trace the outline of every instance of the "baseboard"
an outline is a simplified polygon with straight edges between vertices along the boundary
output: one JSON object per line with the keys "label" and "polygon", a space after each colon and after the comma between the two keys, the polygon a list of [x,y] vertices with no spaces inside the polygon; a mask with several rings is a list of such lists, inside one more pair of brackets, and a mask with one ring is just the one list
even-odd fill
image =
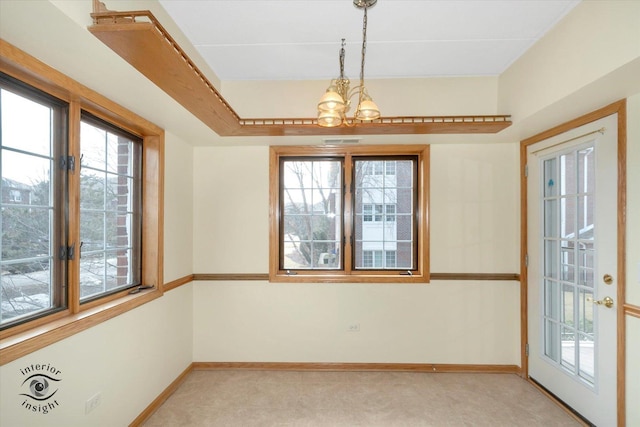
{"label": "baseboard", "polygon": [[396,363],[292,363],[270,362],[192,362],[193,370],[269,370],[292,371],[385,371],[412,372],[455,372],[478,373],[507,373],[520,374],[520,367],[513,365],[489,365],[467,364],[418,364]]}
{"label": "baseboard", "polygon": [[531,377],[528,377],[528,382],[538,389],[542,393],[545,395],[568,414],[573,418],[580,423],[585,427],[595,427],[595,425],[591,423],[585,418],[562,400],[560,399],[541,384]]}
{"label": "baseboard", "polygon": [[141,425],[173,394],[186,378],[186,377],[193,369],[193,362],[152,402],[150,403],[136,419],[132,421],[129,427],[137,427]]}

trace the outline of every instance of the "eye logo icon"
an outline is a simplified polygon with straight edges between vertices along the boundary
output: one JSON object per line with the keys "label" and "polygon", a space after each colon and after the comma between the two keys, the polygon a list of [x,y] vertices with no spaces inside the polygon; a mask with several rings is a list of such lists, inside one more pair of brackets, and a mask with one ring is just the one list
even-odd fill
{"label": "eye logo icon", "polygon": [[30,393],[21,393],[21,395],[26,396],[32,399],[39,401],[43,401],[48,399],[52,397],[57,391],[57,389],[52,391],[50,389],[50,385],[49,381],[54,381],[56,382],[61,380],[42,374],[34,374],[24,380],[23,385],[30,381],[29,385],[29,389]]}
{"label": "eye logo icon", "polygon": [[50,364],[33,364],[20,369],[20,373],[24,376],[21,385],[21,391],[20,396],[24,396],[23,401],[20,406],[31,412],[45,415],[56,409],[60,404],[57,397],[53,398],[58,391],[58,384],[61,380],[60,375],[62,372]]}

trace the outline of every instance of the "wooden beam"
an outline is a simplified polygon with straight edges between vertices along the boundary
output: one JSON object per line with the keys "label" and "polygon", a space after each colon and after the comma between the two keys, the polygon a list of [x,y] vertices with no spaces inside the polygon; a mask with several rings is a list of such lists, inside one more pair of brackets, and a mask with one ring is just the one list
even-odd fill
{"label": "wooden beam", "polygon": [[224,136],[303,136],[326,135],[389,135],[412,134],[471,134],[496,133],[511,125],[510,115],[397,117],[384,117],[369,123],[359,122],[346,126],[327,128],[319,126],[315,118],[288,118],[246,119],[240,117],[158,21],[150,11],[115,12],[107,10],[102,3],[96,1],[92,15],[94,22],[89,31],[219,135]]}

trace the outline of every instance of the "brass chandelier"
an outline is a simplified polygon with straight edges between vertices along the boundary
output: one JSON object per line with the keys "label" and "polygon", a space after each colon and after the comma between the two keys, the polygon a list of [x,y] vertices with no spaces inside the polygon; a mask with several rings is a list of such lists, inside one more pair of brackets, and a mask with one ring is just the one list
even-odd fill
{"label": "brass chandelier", "polygon": [[[339,55],[340,75],[337,79],[333,79],[325,93],[320,100],[317,106],[318,110],[317,124],[324,127],[334,127],[342,125],[352,126],[357,121],[371,121],[380,118],[380,112],[376,104],[369,95],[364,83],[364,70],[366,50],[367,10],[375,5],[378,0],[353,0],[354,6],[364,10],[363,23],[363,36],[361,56],[360,81],[358,86],[350,89],[350,80],[344,76],[345,40],[343,38]],[[358,93],[358,103],[352,120],[348,119],[346,115],[350,108],[351,98]]]}

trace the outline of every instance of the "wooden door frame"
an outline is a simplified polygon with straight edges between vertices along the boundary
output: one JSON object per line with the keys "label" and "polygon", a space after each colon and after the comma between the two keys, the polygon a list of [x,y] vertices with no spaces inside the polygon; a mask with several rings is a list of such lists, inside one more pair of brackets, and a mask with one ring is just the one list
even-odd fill
{"label": "wooden door frame", "polygon": [[527,178],[525,172],[527,161],[527,148],[531,145],[608,116],[617,113],[617,177],[618,187],[617,202],[618,206],[617,219],[617,294],[616,298],[617,320],[617,426],[624,426],[626,413],[625,398],[626,387],[625,378],[626,373],[625,312],[623,308],[625,303],[626,277],[626,201],[627,127],[626,98],[604,107],[520,141],[520,171],[521,247],[520,267],[521,335],[521,375],[524,379],[529,380],[528,354],[528,274],[526,261],[528,242],[527,229],[528,225],[527,208]]}

